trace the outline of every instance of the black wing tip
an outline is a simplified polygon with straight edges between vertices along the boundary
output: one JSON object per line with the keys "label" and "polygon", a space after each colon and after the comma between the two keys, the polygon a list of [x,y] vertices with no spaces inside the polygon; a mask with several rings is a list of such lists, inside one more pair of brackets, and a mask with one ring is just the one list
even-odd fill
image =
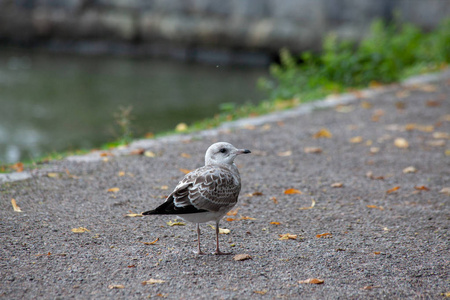
{"label": "black wing tip", "polygon": [[143,212],[140,214],[145,215],[153,215],[158,213],[154,210],[150,210],[150,211]]}

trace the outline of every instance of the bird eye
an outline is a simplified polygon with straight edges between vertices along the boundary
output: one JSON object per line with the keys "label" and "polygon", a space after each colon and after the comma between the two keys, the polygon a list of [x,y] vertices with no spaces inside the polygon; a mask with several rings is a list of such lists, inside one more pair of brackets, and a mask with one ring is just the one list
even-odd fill
{"label": "bird eye", "polygon": [[228,152],[227,151],[225,148],[221,148],[219,151],[219,152],[224,153]]}

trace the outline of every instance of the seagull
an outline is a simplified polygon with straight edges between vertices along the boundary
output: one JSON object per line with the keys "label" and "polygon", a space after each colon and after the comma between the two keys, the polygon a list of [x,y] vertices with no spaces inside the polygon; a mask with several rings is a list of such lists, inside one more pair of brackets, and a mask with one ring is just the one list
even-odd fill
{"label": "seagull", "polygon": [[200,242],[200,228],[199,224],[211,221],[215,221],[216,225],[216,249],[214,254],[218,255],[231,254],[219,251],[219,222],[225,214],[229,211],[237,204],[238,198],[241,188],[241,181],[238,169],[234,162],[235,159],[238,155],[251,153],[251,151],[246,149],[238,149],[231,144],[226,142],[219,142],[210,146],[207,150],[205,156],[205,166],[199,168],[185,175],[162,205],[153,210],[143,212],[142,215],[175,215],[189,222],[196,223],[198,248],[197,255],[206,254],[201,251]]}

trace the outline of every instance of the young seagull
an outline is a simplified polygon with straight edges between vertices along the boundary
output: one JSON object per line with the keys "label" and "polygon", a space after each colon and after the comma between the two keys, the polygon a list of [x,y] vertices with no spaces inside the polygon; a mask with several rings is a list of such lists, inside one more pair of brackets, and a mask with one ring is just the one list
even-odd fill
{"label": "young seagull", "polygon": [[237,204],[238,198],[241,188],[241,181],[239,172],[233,160],[239,155],[251,153],[251,151],[246,149],[238,149],[229,143],[223,142],[219,142],[210,146],[206,152],[205,157],[205,166],[197,169],[187,174],[178,184],[163,204],[155,209],[141,213],[144,215],[176,215],[185,220],[191,222],[196,223],[198,240],[198,254],[205,254],[201,251],[200,242],[200,230],[199,223],[204,223],[210,221],[215,221],[216,225],[216,248],[215,255],[230,254],[219,251],[219,222],[226,213]]}

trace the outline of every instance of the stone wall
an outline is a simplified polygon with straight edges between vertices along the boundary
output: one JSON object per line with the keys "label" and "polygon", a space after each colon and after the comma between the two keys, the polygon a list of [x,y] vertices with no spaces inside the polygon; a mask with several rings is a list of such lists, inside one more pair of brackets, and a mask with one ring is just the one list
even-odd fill
{"label": "stone wall", "polygon": [[450,16],[450,0],[0,0],[0,43],[9,43],[23,45],[47,45],[64,48],[77,47],[82,51],[122,51],[126,52],[165,53],[182,56],[197,49],[215,49],[219,51],[241,51],[275,53],[282,47],[287,47],[294,51],[309,49],[318,49],[324,36],[330,31],[334,31],[340,36],[357,40],[366,33],[369,25],[374,18],[390,19],[397,10],[404,20],[414,23],[427,30],[434,28],[443,18]]}

